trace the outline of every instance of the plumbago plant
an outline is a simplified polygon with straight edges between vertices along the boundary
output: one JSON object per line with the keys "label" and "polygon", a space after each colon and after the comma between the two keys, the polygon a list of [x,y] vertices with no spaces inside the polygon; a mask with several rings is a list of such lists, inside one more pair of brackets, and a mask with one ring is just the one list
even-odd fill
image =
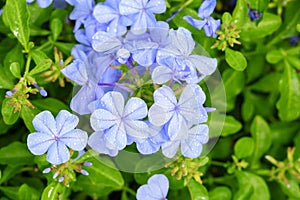
{"label": "plumbago plant", "polygon": [[295,0],[280,1],[270,0],[239,0],[235,1],[215,0],[110,0],[102,1],[86,0],[1,0],[0,5],[0,91],[0,199],[120,199],[124,200],[201,199],[300,199],[300,134],[299,129],[300,106],[299,51],[300,21],[299,2]]}

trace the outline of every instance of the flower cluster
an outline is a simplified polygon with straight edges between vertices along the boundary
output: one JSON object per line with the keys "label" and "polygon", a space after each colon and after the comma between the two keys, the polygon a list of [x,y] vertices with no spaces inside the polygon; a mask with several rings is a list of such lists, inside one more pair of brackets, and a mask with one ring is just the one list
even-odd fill
{"label": "flower cluster", "polygon": [[198,15],[202,20],[195,19],[190,16],[185,16],[184,19],[193,26],[200,30],[203,28],[205,32],[206,36],[216,38],[217,36],[216,32],[220,27],[220,19],[216,20],[210,16],[213,12],[216,6],[216,0],[204,0],[200,6],[198,10]]}
{"label": "flower cluster", "polygon": [[202,151],[202,145],[208,141],[208,126],[204,124],[208,119],[207,110],[203,105],[206,99],[205,94],[198,84],[201,80],[215,71],[217,64],[216,59],[192,54],[195,44],[191,34],[187,29],[183,28],[176,30],[170,29],[167,23],[160,21],[156,21],[155,14],[163,13],[166,9],[166,2],[162,0],[114,0],[102,2],[97,4],[92,0],[86,1],[72,1],[74,8],[69,18],[75,21],[74,36],[80,44],[76,45],[71,52],[75,60],[63,69],[62,73],[81,87],[72,99],[70,105],[72,110],[81,115],[91,114],[91,126],[95,131],[88,139],[88,145],[97,152],[114,156],[128,145],[135,142],[140,153],[145,154],[151,154],[156,152],[161,148],[164,155],[170,158],[174,156],[179,148],[184,156],[192,158],[198,157]]}

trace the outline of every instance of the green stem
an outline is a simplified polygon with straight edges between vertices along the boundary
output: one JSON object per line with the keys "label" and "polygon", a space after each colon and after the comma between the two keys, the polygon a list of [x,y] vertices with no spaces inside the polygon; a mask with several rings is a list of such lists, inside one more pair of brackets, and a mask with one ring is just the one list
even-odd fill
{"label": "green stem", "polygon": [[37,50],[42,50],[49,46],[50,45],[52,45],[52,41],[49,40],[42,45],[37,48]]}
{"label": "green stem", "polygon": [[31,59],[31,55],[29,52],[28,57],[26,63],[24,77],[25,79],[27,75],[28,75],[30,67]]}
{"label": "green stem", "polygon": [[136,196],[136,192],[130,188],[129,188],[126,186],[124,186],[123,189],[125,191],[131,194],[131,195]]}
{"label": "green stem", "polygon": [[217,161],[211,161],[210,163],[213,165],[222,167],[227,168],[228,166],[228,164],[226,163],[221,162]]}

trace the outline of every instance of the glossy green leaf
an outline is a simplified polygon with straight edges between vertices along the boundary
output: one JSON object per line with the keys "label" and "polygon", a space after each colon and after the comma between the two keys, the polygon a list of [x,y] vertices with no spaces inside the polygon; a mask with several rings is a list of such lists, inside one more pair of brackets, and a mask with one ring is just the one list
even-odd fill
{"label": "glossy green leaf", "polygon": [[247,61],[243,54],[241,52],[232,50],[230,48],[226,48],[225,53],[225,59],[229,66],[238,71],[243,71],[247,66]]}
{"label": "glossy green leaf", "polygon": [[242,0],[238,0],[236,3],[236,5],[232,15],[232,18],[236,25],[237,25],[238,29],[241,29],[246,22],[247,21],[249,21],[248,16],[248,7],[246,1]]}
{"label": "glossy green leaf", "polygon": [[270,195],[269,190],[264,180],[260,177],[256,175],[249,172],[237,171],[236,176],[238,180],[239,185],[239,189],[234,196],[234,200],[246,200],[244,199],[251,200],[257,200],[259,199],[264,200],[268,200],[270,199]]}
{"label": "glossy green leaf", "polygon": [[40,61],[39,64],[34,67],[34,68],[28,73],[32,76],[47,70],[51,67],[52,63],[52,60],[50,59],[44,59]]}
{"label": "glossy green leaf", "polygon": [[25,50],[28,50],[29,34],[29,13],[28,13],[26,1],[14,0],[7,0],[5,6],[3,10],[3,15],[5,19],[6,19],[11,31],[14,35],[19,41],[21,43]]}
{"label": "glossy green leaf", "polygon": [[271,34],[279,28],[281,24],[281,18],[275,14],[264,12],[263,15],[262,20],[258,22],[258,25],[254,22],[249,21],[242,26],[242,30],[240,34],[241,38],[241,40],[250,41],[252,41],[257,40],[257,39],[266,37],[266,36]]}
{"label": "glossy green leaf", "polygon": [[56,115],[62,110],[66,110],[71,111],[69,107],[65,104],[59,100],[51,97],[47,97],[47,98],[37,100],[33,100],[31,101],[34,106],[39,110],[48,110],[55,115]]}
{"label": "glossy green leaf", "polygon": [[296,28],[299,33],[300,31],[300,24],[297,24]]}
{"label": "glossy green leaf", "polygon": [[245,97],[245,98],[242,105],[242,108],[241,112],[243,120],[248,122],[249,121],[251,120],[255,112],[255,108],[253,104],[249,98],[248,99],[246,94]]}
{"label": "glossy green leaf", "polygon": [[[300,54],[298,56],[295,56],[291,55],[287,57],[287,61],[294,67],[298,70],[300,70],[300,62],[299,58]],[[298,52],[300,53],[300,51]]]}
{"label": "glossy green leaf", "polygon": [[65,199],[66,197],[64,198],[62,197],[66,195],[66,193],[65,193],[67,189],[66,186],[65,186],[58,182],[54,181],[49,184],[48,185],[43,191],[41,198],[41,200],[50,200]]}
{"label": "glossy green leaf", "polygon": [[0,149],[0,163],[2,164],[18,166],[16,165],[30,165],[34,164],[33,157],[34,159],[34,155],[30,153],[26,144],[16,141]]}
{"label": "glossy green leaf", "polygon": [[282,51],[279,49],[272,49],[274,50],[269,51],[266,56],[266,59],[269,63],[274,64],[278,63],[279,62],[283,59]]}
{"label": "glossy green leaf", "polygon": [[63,25],[60,19],[56,18],[55,18],[51,20],[50,25],[51,33],[52,31],[53,40],[56,41],[58,37],[61,33],[63,29]]}
{"label": "glossy green leaf", "polygon": [[55,46],[59,49],[58,50],[67,55],[70,55],[71,53],[72,48],[74,47],[75,43],[67,43],[59,42],[55,42]]}
{"label": "glossy green leaf", "polygon": [[188,183],[188,185],[187,186],[190,192],[191,200],[207,200],[209,199],[207,189],[202,185],[197,182],[193,179]]}
{"label": "glossy green leaf", "polygon": [[228,69],[223,72],[222,77],[225,88],[226,94],[226,98],[229,99],[236,97],[243,89],[244,88],[244,84],[245,78],[243,73],[241,72],[235,71],[231,69]]}
{"label": "glossy green leaf", "polygon": [[296,178],[292,176],[288,176],[287,179],[288,177],[288,183],[286,183],[283,181],[278,181],[281,187],[283,192],[290,198],[300,199],[300,190],[299,183]]}
{"label": "glossy green leaf", "polygon": [[227,12],[225,12],[222,16],[222,24],[230,24],[232,19],[231,14]]}
{"label": "glossy green leaf", "polygon": [[20,66],[20,71],[24,69],[24,56],[22,52],[22,46],[19,44],[18,44],[8,52],[5,57],[4,62],[4,66],[5,68],[9,68],[10,65],[15,62],[18,62]]}
{"label": "glossy green leaf", "polygon": [[235,143],[234,148],[234,153],[238,159],[240,159],[244,158],[249,157],[253,154],[254,150],[255,144],[254,140],[250,137],[242,137]]}
{"label": "glossy green leaf", "polygon": [[13,62],[12,64],[11,62],[10,69],[10,70],[14,77],[19,78],[21,78],[21,73],[20,64],[17,62]]}
{"label": "glossy green leaf", "polygon": [[250,131],[255,143],[252,162],[252,168],[256,168],[257,167],[257,163],[259,160],[270,147],[271,145],[272,138],[269,126],[267,122],[261,117],[260,116],[256,116],[253,121],[251,125]]}
{"label": "glossy green leaf", "polygon": [[3,100],[2,105],[1,113],[3,117],[4,122],[8,125],[11,125],[15,123],[18,119],[20,115],[20,111],[15,112],[14,110],[14,106],[11,103],[11,99],[9,98]]}
{"label": "glossy green leaf", "polygon": [[25,106],[22,108],[21,115],[21,116],[26,126],[30,132],[35,132],[35,128],[33,126],[32,121],[36,114],[37,115],[40,111],[36,108],[32,108]]}
{"label": "glossy green leaf", "polygon": [[[104,196],[115,190],[121,190],[124,184],[123,178],[121,174],[118,170],[111,168],[110,166],[115,166],[112,162],[108,160],[97,159],[98,155],[93,153],[89,151],[90,152],[86,152],[84,156],[79,162],[86,161],[92,162],[93,165],[85,169],[89,172],[89,176],[80,175],[77,180],[73,188],[76,191],[83,191],[93,197],[97,197]],[[109,166],[108,165],[109,162]]]}
{"label": "glossy green leaf", "polygon": [[13,88],[14,86],[13,78],[11,78],[5,74],[8,72],[1,66],[0,67],[0,89],[9,89],[9,90]]}
{"label": "glossy green leaf", "polygon": [[276,105],[277,108],[279,112],[279,116],[281,120],[286,121],[291,121],[297,119],[300,115],[300,105],[299,101],[300,97],[300,83],[299,78],[296,71],[291,67],[289,63],[285,61],[285,69],[279,84],[280,98]]}
{"label": "glossy green leaf", "polygon": [[45,60],[49,59],[49,58],[43,51],[35,49],[34,49],[30,51],[30,55],[31,55],[36,65],[38,65]]}
{"label": "glossy green leaf", "polygon": [[260,79],[252,85],[251,86],[250,88],[255,91],[268,93],[269,92],[279,91],[278,90],[279,84],[278,84],[281,78],[282,74],[281,73],[273,72],[275,73],[271,73],[267,74]]}
{"label": "glossy green leaf", "polygon": [[268,4],[268,0],[246,0],[249,4],[249,6],[253,9],[257,10],[261,12],[263,11],[267,8]]}
{"label": "glossy green leaf", "polygon": [[5,195],[6,196],[10,198],[11,199],[18,199],[18,191],[19,187],[14,187],[6,186],[8,187],[0,186],[0,191],[4,193]]}
{"label": "glossy green leaf", "polygon": [[222,133],[221,135],[225,137],[226,136],[228,136],[237,132],[242,128],[242,124],[232,116],[226,116],[223,128]]}
{"label": "glossy green leaf", "polygon": [[37,190],[34,189],[30,187],[26,184],[23,184],[19,189],[18,193],[19,197],[19,200],[39,200],[39,194],[38,194]]}
{"label": "glossy green leaf", "polygon": [[9,180],[11,178],[15,176],[16,174],[21,172],[22,168],[23,167],[18,165],[16,166],[12,165],[8,165],[7,168],[6,166],[2,172],[2,177],[0,179],[0,185],[5,182]]}
{"label": "glossy green leaf", "polygon": [[231,200],[232,198],[232,194],[231,190],[227,187],[223,186],[218,186],[220,187],[215,187],[213,190],[209,191],[209,200]]}

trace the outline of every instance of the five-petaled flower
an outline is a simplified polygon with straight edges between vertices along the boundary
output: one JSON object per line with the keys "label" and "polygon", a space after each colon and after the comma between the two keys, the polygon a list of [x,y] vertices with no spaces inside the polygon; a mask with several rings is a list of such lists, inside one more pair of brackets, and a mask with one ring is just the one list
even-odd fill
{"label": "five-petaled flower", "polygon": [[137,200],[167,200],[166,196],[167,196],[168,191],[169,187],[169,182],[166,176],[162,174],[156,174],[149,178],[148,183],[138,188],[136,196]]}
{"label": "five-petaled flower", "polygon": [[81,151],[86,147],[88,136],[86,132],[79,129],[74,129],[77,125],[79,121],[79,118],[65,110],[61,110],[55,118],[53,116],[50,111],[44,111],[35,116],[32,122],[34,127],[37,132],[32,133],[28,135],[27,142],[28,147],[31,152],[35,155],[41,155],[47,152],[46,160],[52,164],[57,165],[67,162],[70,158],[70,152],[67,147],[76,151]]}

